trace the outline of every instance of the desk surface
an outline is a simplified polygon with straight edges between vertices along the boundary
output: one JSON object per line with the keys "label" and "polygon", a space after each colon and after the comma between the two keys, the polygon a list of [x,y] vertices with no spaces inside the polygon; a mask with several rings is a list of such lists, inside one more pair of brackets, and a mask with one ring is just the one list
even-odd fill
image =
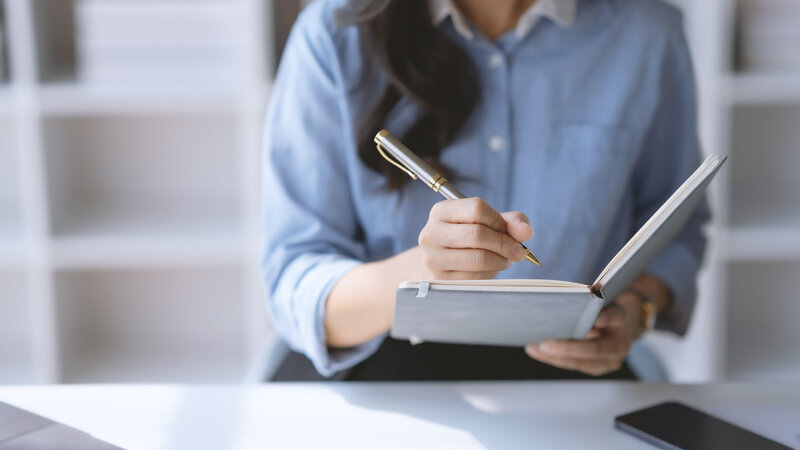
{"label": "desk surface", "polygon": [[281,383],[247,386],[104,385],[0,387],[0,401],[5,401],[88,432],[122,447],[147,449],[382,448],[643,448],[643,443],[613,429],[614,416],[666,400],[679,400],[790,446],[800,447],[800,383],[689,385],[641,384],[621,382],[509,382],[503,383]]}

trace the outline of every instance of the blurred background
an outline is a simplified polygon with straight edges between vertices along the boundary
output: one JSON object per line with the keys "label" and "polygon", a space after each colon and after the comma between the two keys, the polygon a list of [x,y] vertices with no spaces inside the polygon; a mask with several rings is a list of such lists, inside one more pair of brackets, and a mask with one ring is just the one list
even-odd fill
{"label": "blurred background", "polygon": [[[115,382],[233,382],[262,380],[276,358],[276,338],[268,323],[259,277],[259,145],[264,108],[283,45],[303,0],[0,0],[0,384]],[[673,381],[800,379],[800,303],[797,285],[800,273],[800,15],[798,0],[686,0],[682,5],[693,51],[700,95],[702,140],[705,151],[730,155],[729,163],[714,185],[710,197],[717,217],[709,230],[712,243],[701,279],[701,299],[687,338],[657,335],[646,338]]]}

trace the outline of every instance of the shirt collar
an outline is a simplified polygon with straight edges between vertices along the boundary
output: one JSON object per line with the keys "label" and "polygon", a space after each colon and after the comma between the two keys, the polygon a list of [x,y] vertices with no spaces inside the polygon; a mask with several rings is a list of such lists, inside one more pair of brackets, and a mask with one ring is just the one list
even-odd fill
{"label": "shirt collar", "polygon": [[[570,27],[573,21],[576,12],[577,0],[536,0],[523,14],[519,19],[515,28],[515,36],[518,40],[525,37],[540,18],[545,17],[549,18],[564,28]],[[451,17],[454,26],[458,33],[468,40],[474,39],[474,33],[468,20],[457,7],[452,0],[427,0],[434,24],[438,25],[447,18]]]}

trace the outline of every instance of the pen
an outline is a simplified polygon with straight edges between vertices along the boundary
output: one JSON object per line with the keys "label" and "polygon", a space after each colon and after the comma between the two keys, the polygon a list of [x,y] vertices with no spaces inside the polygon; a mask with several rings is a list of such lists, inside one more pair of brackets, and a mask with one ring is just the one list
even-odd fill
{"label": "pen", "polygon": [[[385,129],[377,133],[374,140],[377,145],[377,149],[383,158],[406,173],[414,180],[418,179],[424,182],[433,190],[448,199],[462,199],[466,197],[449,183],[446,178],[437,172],[392,135]],[[524,244],[519,243],[526,251],[526,259],[537,266],[541,266],[541,262]]]}

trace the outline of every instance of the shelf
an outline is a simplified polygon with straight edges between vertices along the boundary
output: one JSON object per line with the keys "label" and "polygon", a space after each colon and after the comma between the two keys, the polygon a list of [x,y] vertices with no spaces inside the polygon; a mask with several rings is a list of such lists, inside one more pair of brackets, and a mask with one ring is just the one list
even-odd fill
{"label": "shelf", "polygon": [[800,228],[780,225],[770,227],[762,225],[750,227],[740,227],[726,231],[724,239],[727,256],[730,261],[744,262],[751,261],[793,261],[800,262]]}
{"label": "shelf", "polygon": [[41,112],[48,116],[89,116],[152,113],[159,114],[168,113],[201,114],[233,111],[239,104],[240,95],[235,89],[211,85],[196,86],[174,85],[156,87],[131,85],[121,86],[98,86],[76,83],[49,83],[39,88]]}
{"label": "shelf", "polygon": [[188,117],[177,115],[153,115],[113,117],[52,118],[45,120],[45,139],[52,231],[57,242],[60,238],[96,238],[122,241],[149,240],[154,237],[206,237],[210,235],[241,235],[242,213],[241,209],[240,158],[237,150],[236,124],[230,115],[207,114]]}
{"label": "shelf", "polygon": [[24,272],[17,270],[0,270],[0,384],[19,383],[30,382],[33,378],[33,362],[31,356],[31,333],[28,327],[31,322],[28,309],[30,302],[28,297],[27,280]]}
{"label": "shelf", "polygon": [[173,225],[172,230],[164,229],[154,232],[152,224],[148,224],[148,231],[137,230],[128,222],[121,220],[119,225],[111,225],[106,230],[96,229],[98,220],[93,223],[94,228],[81,227],[85,235],[64,235],[54,240],[52,250],[53,264],[59,268],[145,267],[237,266],[242,265],[245,247],[243,239],[233,229],[214,231],[203,231],[191,226],[183,227],[188,231],[181,233],[180,228]]}
{"label": "shelf", "polygon": [[13,96],[13,88],[5,83],[0,83],[0,118],[4,119],[11,116],[15,110],[15,102]]}
{"label": "shelf", "polygon": [[242,9],[244,2],[221,0],[197,2],[191,5],[184,1],[161,1],[157,2],[119,1],[34,0],[34,7],[39,65],[39,80],[46,83],[62,80],[115,85],[132,83],[159,86],[166,82],[203,87],[198,81],[226,83],[230,87],[236,87],[244,77],[243,53],[245,48],[246,29],[240,21],[246,17]]}
{"label": "shelf", "polygon": [[237,300],[244,296],[243,274],[235,270],[183,270],[63,271],[56,276],[57,302],[64,382],[234,382],[242,380],[248,362],[243,347],[246,332],[240,324],[245,316],[243,302]]}
{"label": "shelf", "polygon": [[11,119],[0,116],[0,243],[4,240],[15,240],[21,238],[23,221],[22,216],[21,179],[20,174],[21,170],[14,131],[14,126]]}
{"label": "shelf", "polygon": [[796,380],[800,379],[800,334],[800,330],[797,326],[797,319],[800,315],[800,304],[797,300],[797,280],[800,275],[800,264],[778,263],[735,263],[729,265],[728,312],[728,378],[735,380]]}
{"label": "shelf", "polygon": [[766,181],[757,181],[741,180],[733,186],[731,199],[733,208],[730,212],[730,228],[734,230],[742,228],[769,231],[800,228],[800,198],[791,195],[791,179],[782,185],[773,179],[768,185]]}
{"label": "shelf", "polygon": [[[44,380],[78,382],[94,381],[237,382],[243,378],[259,320],[267,320],[258,293],[255,229],[255,183],[259,132],[271,83],[265,67],[272,48],[271,2],[252,0],[215,0],[192,6],[183,0],[149,2],[90,0],[0,0],[0,7],[13,6],[6,17],[14,27],[6,28],[14,45],[15,80],[0,80],[0,383],[23,383]],[[27,276],[36,285],[21,284],[18,272]],[[52,287],[37,284],[54,279]]]}
{"label": "shelf", "polygon": [[767,230],[800,229],[800,179],[797,175],[797,170],[800,165],[800,154],[797,150],[797,144],[800,140],[800,104],[795,106],[785,105],[753,105],[736,108],[733,112],[730,160],[729,226],[733,229],[760,229]]}
{"label": "shelf", "polygon": [[245,377],[246,363],[242,357],[235,355],[215,355],[211,357],[207,354],[198,353],[194,355],[178,354],[183,351],[168,352],[158,355],[139,355],[129,352],[122,354],[107,353],[87,356],[79,355],[72,363],[73,367],[64,375],[63,383],[239,383]]}
{"label": "shelf", "polygon": [[10,269],[17,269],[24,266],[26,263],[26,246],[20,238],[13,238],[8,236],[4,236],[0,230],[0,271]]}
{"label": "shelf", "polygon": [[767,74],[755,73],[742,73],[728,76],[728,83],[731,102],[736,105],[767,104],[800,104],[800,74],[786,73]]}

